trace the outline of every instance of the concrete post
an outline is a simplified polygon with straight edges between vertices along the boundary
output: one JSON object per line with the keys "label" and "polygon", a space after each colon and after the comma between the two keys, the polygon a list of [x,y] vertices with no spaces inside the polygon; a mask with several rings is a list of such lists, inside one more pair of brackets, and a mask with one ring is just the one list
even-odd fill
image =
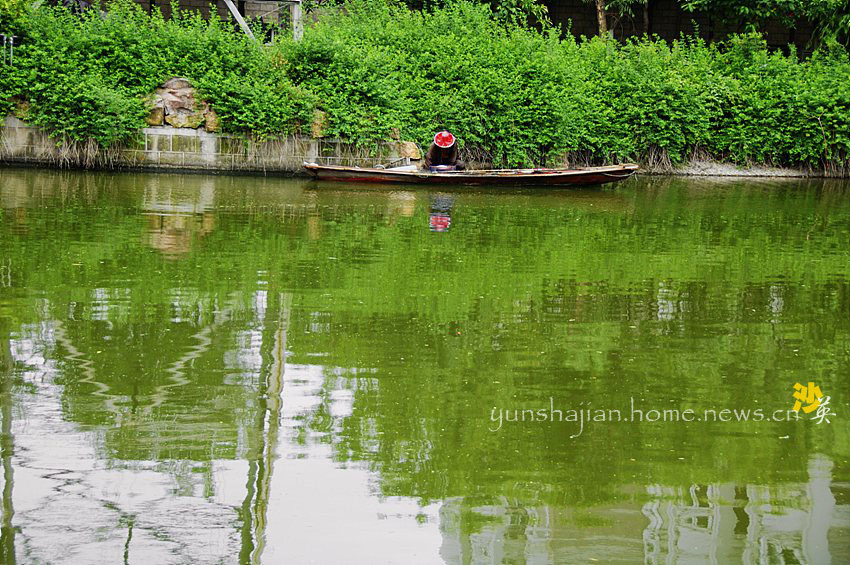
{"label": "concrete post", "polygon": [[293,39],[297,41],[301,40],[303,36],[302,17],[302,11],[301,0],[294,0],[290,5],[291,19],[293,31]]}

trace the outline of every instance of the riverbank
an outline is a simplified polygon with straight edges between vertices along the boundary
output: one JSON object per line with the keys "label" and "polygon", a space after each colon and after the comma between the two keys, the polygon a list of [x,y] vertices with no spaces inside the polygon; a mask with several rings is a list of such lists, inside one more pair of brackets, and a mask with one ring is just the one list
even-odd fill
{"label": "riverbank", "polygon": [[[81,169],[89,168],[185,172],[303,175],[303,162],[368,167],[381,163],[397,162],[407,159],[415,163],[422,156],[415,144],[408,142],[385,142],[366,148],[338,140],[295,136],[272,140],[251,140],[230,135],[207,132],[203,130],[160,126],[143,128],[134,143],[103,149],[94,144],[77,142],[57,144],[46,130],[31,125],[13,116],[8,116],[0,126],[0,165],[31,165],[56,168]],[[829,177],[824,171],[764,166],[743,167],[702,158],[690,160],[675,167],[669,165],[643,166],[640,174],[684,176],[796,177]],[[482,167],[493,166],[486,163],[478,163]]]}
{"label": "riverbank", "polygon": [[8,116],[0,127],[0,163],[32,165],[60,168],[85,169],[95,168],[162,171],[303,174],[303,162],[312,162],[348,166],[373,166],[377,163],[392,163],[421,157],[418,148],[409,142],[384,142],[365,146],[346,143],[337,139],[312,138],[308,136],[292,136],[261,140],[209,132],[200,129],[180,128],[166,125],[142,128],[131,142],[103,148],[93,143],[67,141],[59,144],[44,129],[30,125],[14,116]]}
{"label": "riverbank", "polygon": [[[776,166],[832,177],[850,177],[850,60],[845,48],[835,45],[806,59],[769,50],[761,36],[740,34],[719,45],[688,37],[672,43],[650,38],[622,44],[597,38],[578,41],[554,28],[532,29],[496,20],[488,7],[461,1],[423,12],[375,1],[350,0],[343,10],[328,9],[306,30],[302,42],[279,36],[269,44],[256,43],[215,17],[208,22],[186,12],[165,20],[155,9],[152,15],[123,0],[108,4],[106,18],[89,12],[80,17],[42,6],[9,24],[20,39],[13,63],[0,72],[0,115],[13,111],[81,153],[76,165],[113,162],[113,152],[139,148],[139,136],[157,103],[157,93],[170,77],[182,77],[197,89],[197,105],[214,114],[218,131],[240,140],[333,139],[361,153],[400,139],[426,146],[436,130],[448,129],[457,135],[464,159],[501,167],[576,166],[635,161],[654,174],[681,171],[691,174],[720,162],[720,175],[732,170],[775,175],[760,168]],[[160,154],[152,165],[161,166]]]}

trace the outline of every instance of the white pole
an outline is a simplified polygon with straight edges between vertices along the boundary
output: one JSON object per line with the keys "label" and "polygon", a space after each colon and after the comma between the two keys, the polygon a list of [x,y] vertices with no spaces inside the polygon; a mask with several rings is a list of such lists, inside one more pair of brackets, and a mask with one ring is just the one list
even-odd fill
{"label": "white pole", "polygon": [[233,4],[232,0],[224,0],[227,6],[231,13],[238,23],[243,31],[253,40],[256,40],[251,30],[241,15],[238,11],[237,7]]}

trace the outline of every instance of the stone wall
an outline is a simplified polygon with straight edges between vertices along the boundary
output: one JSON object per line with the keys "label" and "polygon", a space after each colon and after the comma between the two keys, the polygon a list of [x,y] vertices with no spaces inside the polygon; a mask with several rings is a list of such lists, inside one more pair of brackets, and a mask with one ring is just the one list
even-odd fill
{"label": "stone wall", "polygon": [[301,173],[303,162],[352,166],[372,166],[376,164],[403,164],[403,155],[419,157],[418,151],[413,151],[410,142],[387,142],[378,144],[371,148],[358,148],[338,140],[296,136],[264,141],[251,140],[208,132],[201,129],[175,128],[168,126],[149,127],[141,130],[136,140],[123,146],[104,150],[90,144],[59,144],[39,128],[31,126],[13,116],[8,116],[0,129],[0,162],[64,166],[95,166],[140,169],[154,169],[219,172],[262,172],[292,174]]}

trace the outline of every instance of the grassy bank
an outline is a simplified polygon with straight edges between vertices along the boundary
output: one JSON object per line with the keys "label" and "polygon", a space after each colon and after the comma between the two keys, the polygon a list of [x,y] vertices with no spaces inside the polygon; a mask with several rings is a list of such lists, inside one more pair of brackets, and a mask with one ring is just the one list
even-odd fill
{"label": "grassy bank", "polygon": [[850,175],[850,58],[842,47],[822,50],[803,62],[794,54],[770,53],[759,36],[738,36],[719,46],[688,38],[672,43],[648,39],[623,45],[597,38],[578,42],[554,29],[531,30],[498,22],[487,7],[462,1],[424,14],[378,0],[349,2],[343,11],[329,11],[307,28],[300,44],[283,37],[267,47],[253,43],[227,23],[181,14],[168,21],[121,0],[111,4],[104,18],[92,11],[81,17],[43,7],[4,24],[23,38],[12,67],[0,75],[0,111],[11,111],[19,101],[29,102],[28,119],[74,141],[93,139],[103,147],[125,140],[144,124],[144,97],[169,76],[188,77],[217,112],[225,130],[259,137],[308,132],[316,110],[326,112],[325,134],[364,144],[396,135],[426,144],[436,129],[448,128],[458,135],[468,156],[507,166],[517,165],[635,161],[662,169],[700,156],[742,164],[762,164],[822,169],[829,175]]}

